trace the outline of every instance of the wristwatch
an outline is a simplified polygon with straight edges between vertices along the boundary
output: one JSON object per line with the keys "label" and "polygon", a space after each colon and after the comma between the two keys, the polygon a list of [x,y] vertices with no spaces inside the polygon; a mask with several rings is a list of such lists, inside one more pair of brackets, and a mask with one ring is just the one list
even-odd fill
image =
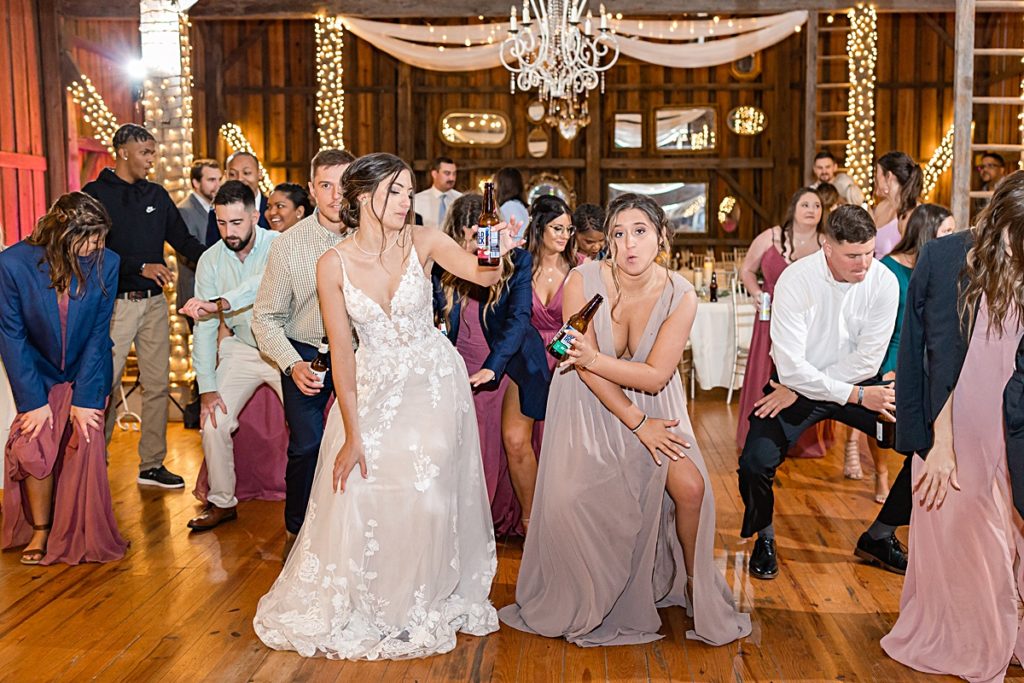
{"label": "wristwatch", "polygon": [[291,364],[286,368],[285,368],[283,372],[286,376],[291,377],[294,368],[300,361],[296,361]]}
{"label": "wristwatch", "polygon": [[139,271],[138,271],[140,275],[143,273],[144,269],[148,264],[144,263],[143,262],[140,266]]}

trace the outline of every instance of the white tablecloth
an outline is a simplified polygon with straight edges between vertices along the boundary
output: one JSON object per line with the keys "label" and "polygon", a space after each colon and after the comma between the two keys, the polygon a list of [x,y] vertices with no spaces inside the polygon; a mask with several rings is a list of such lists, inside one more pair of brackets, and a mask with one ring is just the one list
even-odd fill
{"label": "white tablecloth", "polygon": [[[733,318],[732,307],[727,299],[716,302],[699,302],[696,316],[690,336],[693,364],[696,374],[698,384],[703,391],[717,387],[728,388],[734,363]],[[741,343],[748,348],[752,332],[752,324],[748,323],[740,327]],[[754,304],[746,302],[739,305],[754,311]],[[740,388],[742,381],[742,372],[734,388]],[[744,319],[751,321],[749,314]]]}

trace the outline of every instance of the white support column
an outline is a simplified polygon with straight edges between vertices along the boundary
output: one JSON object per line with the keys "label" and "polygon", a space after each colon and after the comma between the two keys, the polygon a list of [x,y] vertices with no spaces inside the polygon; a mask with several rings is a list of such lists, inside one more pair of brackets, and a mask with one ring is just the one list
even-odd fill
{"label": "white support column", "polygon": [[969,227],[970,212],[969,197],[971,177],[972,153],[971,149],[972,135],[972,114],[975,26],[975,0],[958,0],[956,7],[954,99],[953,179],[952,186],[952,212],[957,228],[962,229]]}

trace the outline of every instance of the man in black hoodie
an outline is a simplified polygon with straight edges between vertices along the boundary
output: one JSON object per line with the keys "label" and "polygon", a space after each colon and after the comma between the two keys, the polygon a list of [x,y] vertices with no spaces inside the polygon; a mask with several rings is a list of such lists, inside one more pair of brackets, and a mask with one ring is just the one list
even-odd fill
{"label": "man in black hoodie", "polygon": [[[169,385],[169,330],[168,307],[162,288],[174,278],[163,260],[164,241],[192,261],[197,261],[206,247],[190,234],[177,208],[164,188],[145,179],[156,161],[156,140],[146,129],[134,124],[124,124],[114,134],[115,168],[105,168],[97,179],[82,189],[101,202],[110,214],[112,225],[106,239],[106,246],[121,256],[117,296],[111,326],[114,367],[114,391],[119,387],[130,345],[135,343],[143,394],[141,436],[139,444],[140,468],[138,483],[166,488],[184,488],[184,480],[164,467]],[[117,397],[114,393],[108,407],[106,434],[108,444],[112,435]]]}

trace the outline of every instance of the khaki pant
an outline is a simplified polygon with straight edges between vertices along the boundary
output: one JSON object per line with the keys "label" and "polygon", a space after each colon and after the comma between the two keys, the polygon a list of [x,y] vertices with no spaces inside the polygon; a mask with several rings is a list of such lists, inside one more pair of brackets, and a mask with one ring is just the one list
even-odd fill
{"label": "khaki pant", "polygon": [[209,490],[207,501],[220,508],[229,508],[238,504],[235,495],[236,482],[232,434],[237,430],[239,414],[259,387],[264,384],[269,385],[281,399],[281,376],[275,364],[261,355],[258,350],[233,337],[226,337],[220,343],[216,373],[218,392],[227,409],[226,415],[217,408],[216,413],[217,427],[208,419],[201,426],[202,440],[208,474]]}
{"label": "khaki pant", "polygon": [[111,399],[106,421],[106,437],[109,444],[113,431],[117,404],[120,399],[120,384],[131,343],[135,343],[142,389],[141,434],[138,450],[140,458],[140,472],[162,466],[166,453],[166,434],[168,418],[169,376],[169,322],[167,302],[163,294],[159,294],[140,301],[116,300],[111,323],[111,337],[113,341],[113,358],[114,378]]}

